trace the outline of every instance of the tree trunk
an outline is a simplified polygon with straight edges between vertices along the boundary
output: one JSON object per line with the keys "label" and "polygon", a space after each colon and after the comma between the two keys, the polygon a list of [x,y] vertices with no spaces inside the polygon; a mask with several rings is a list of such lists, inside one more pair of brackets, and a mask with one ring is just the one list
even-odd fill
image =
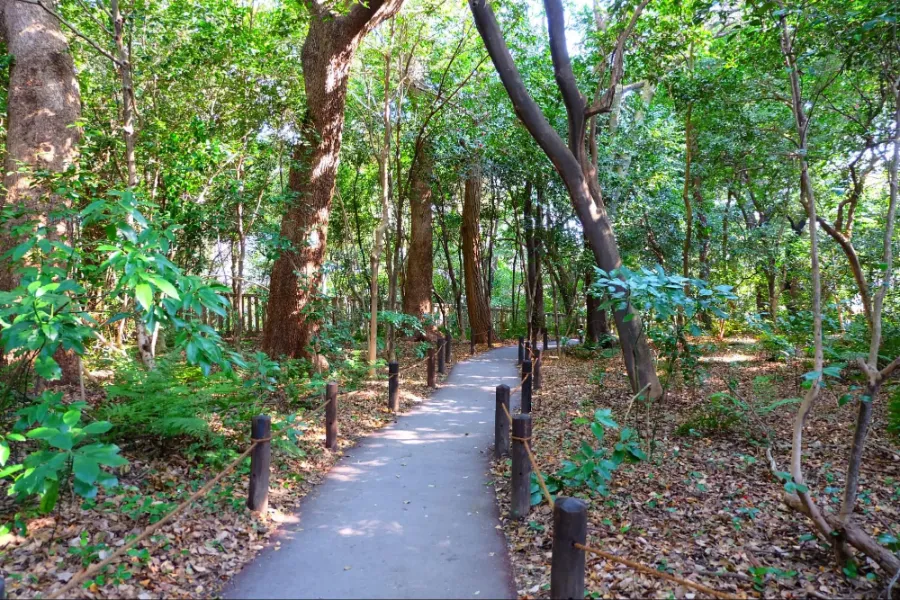
{"label": "tree trunk", "polygon": [[464,202],[462,220],[462,237],[465,284],[471,339],[478,343],[487,343],[491,317],[490,309],[483,285],[483,278],[481,272],[479,228],[479,219],[481,204],[481,168],[473,167],[465,182]]}
{"label": "tree trunk", "polygon": [[[433,154],[429,144],[424,143],[412,167],[410,193],[410,246],[407,261],[407,269],[403,299],[403,312],[421,319],[432,314],[433,251],[432,191],[431,184]],[[432,327],[425,330],[436,333]]]}
{"label": "tree trunk", "polygon": [[[585,117],[601,112],[602,107],[586,107],[584,97],[577,89],[566,45],[564,17],[561,0],[545,0],[555,78],[564,100],[568,118],[568,145],[556,132],[528,93],[509,52],[493,12],[484,0],[470,0],[469,4],[477,27],[516,112],[523,124],[554,165],[564,183],[598,265],[608,272],[621,267],[619,251],[596,175],[585,153]],[[634,391],[647,389],[651,398],[661,397],[662,389],[656,372],[653,355],[636,312],[629,307],[614,313],[625,362]],[[619,36],[613,68],[612,87],[618,83],[622,75],[622,58],[624,42],[633,29],[637,18],[648,0],[644,0],[635,11],[629,24]]]}
{"label": "tree trunk", "polygon": [[[0,256],[22,241],[10,231],[27,220],[35,220],[37,227],[46,226],[48,236],[65,239],[71,236],[65,221],[52,214],[65,206],[65,199],[36,183],[31,175],[36,171],[64,172],[75,160],[82,129],[74,125],[81,116],[80,92],[69,47],[56,19],[41,7],[14,0],[0,0],[0,33],[13,60],[10,67],[7,106],[6,157],[4,182],[7,194],[0,196],[0,210],[7,207],[21,207],[24,216],[5,223],[0,234]],[[61,368],[63,383],[75,383],[79,378],[78,360],[75,354],[61,349],[54,356]],[[0,261],[0,291],[10,291],[18,285],[19,277],[12,261]]]}
{"label": "tree trunk", "polygon": [[307,347],[318,329],[318,321],[307,314],[321,282],[321,268],[326,248],[328,224],[340,153],[347,88],[353,56],[359,44],[367,32],[399,9],[403,0],[371,0],[366,4],[356,4],[342,17],[317,8],[312,16],[308,34],[302,49],[301,57],[308,111],[301,132],[302,141],[294,148],[288,187],[295,196],[282,221],[280,234],[290,244],[275,261],[271,274],[270,293],[262,347],[271,357],[286,355],[292,357],[310,356]]}
{"label": "tree trunk", "polygon": [[533,247],[533,270],[530,282],[532,293],[532,312],[530,330],[531,347],[536,348],[545,324],[545,306],[543,284],[542,254],[543,222],[543,209],[541,204],[542,196],[542,187],[538,186],[538,202],[534,210]]}
{"label": "tree trunk", "polygon": [[[41,170],[61,172],[67,169],[76,158],[81,129],[75,125],[81,114],[80,92],[69,47],[56,19],[41,7],[15,0],[0,0],[0,32],[13,59],[10,69],[7,106],[5,198],[0,197],[0,208],[22,205],[28,219],[37,219],[39,226],[48,226],[48,234],[64,238],[68,234],[65,221],[53,222],[53,211],[64,207],[64,199],[35,184],[31,173]],[[19,283],[10,261],[3,261],[0,270],[0,290],[9,291]],[[23,221],[17,220],[4,225],[8,229],[0,234],[0,255],[20,243],[8,230]]]}
{"label": "tree trunk", "polygon": [[606,337],[610,334],[606,310],[600,309],[600,301],[588,292],[592,282],[592,277],[593,267],[590,267],[585,275],[586,320],[585,337],[585,342],[593,344],[599,343],[600,339]]}

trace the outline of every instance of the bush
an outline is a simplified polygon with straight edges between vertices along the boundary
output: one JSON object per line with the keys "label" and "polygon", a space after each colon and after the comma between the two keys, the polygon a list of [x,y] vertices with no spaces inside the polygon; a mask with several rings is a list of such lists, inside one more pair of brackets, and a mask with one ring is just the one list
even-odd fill
{"label": "bush", "polygon": [[240,380],[230,374],[217,373],[204,376],[201,368],[187,365],[170,356],[160,359],[155,370],[148,372],[130,363],[117,370],[114,384],[107,388],[108,400],[99,410],[100,417],[115,424],[117,436],[130,438],[152,436],[167,438],[185,436],[208,441],[211,434],[209,426],[210,417],[216,412],[243,401],[250,404],[250,390],[241,386]]}
{"label": "bush", "polygon": [[735,431],[742,428],[746,425],[747,417],[750,407],[744,402],[730,394],[722,392],[711,395],[708,401],[690,413],[689,417],[676,428],[676,434],[681,435],[701,434],[712,435]]}
{"label": "bush", "polygon": [[892,433],[895,440],[900,444],[900,386],[895,386],[893,389],[888,402],[888,431]]}

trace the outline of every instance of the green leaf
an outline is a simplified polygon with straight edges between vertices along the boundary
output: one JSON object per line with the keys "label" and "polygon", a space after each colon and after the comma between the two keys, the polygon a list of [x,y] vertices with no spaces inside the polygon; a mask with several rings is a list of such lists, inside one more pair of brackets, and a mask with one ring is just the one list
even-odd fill
{"label": "green leaf", "polygon": [[40,511],[45,514],[47,514],[53,510],[57,502],[59,494],[59,480],[46,480],[43,493],[40,503]]}
{"label": "green leaf", "polygon": [[81,416],[81,410],[69,410],[64,414],[63,418],[63,422],[70,427],[76,424],[80,420]]}
{"label": "green leaf", "polygon": [[79,480],[87,484],[93,484],[96,480],[100,473],[100,468],[97,462],[89,458],[82,455],[76,455],[73,460],[73,475]]}
{"label": "green leaf", "polygon": [[10,454],[10,448],[8,444],[5,440],[0,440],[0,466],[4,466],[9,458]]}
{"label": "green leaf", "polygon": [[602,425],[594,421],[591,425],[591,429],[593,434],[598,441],[602,442],[604,438],[605,431]]}
{"label": "green leaf", "polygon": [[137,301],[142,307],[145,310],[149,310],[153,301],[153,295],[152,288],[147,283],[140,283],[135,286],[135,297]]}
{"label": "green leaf", "polygon": [[168,281],[156,275],[149,275],[150,281],[165,295],[176,300],[180,300],[180,296],[176,288]]}
{"label": "green leaf", "polygon": [[73,435],[69,432],[59,432],[47,441],[52,446],[66,451],[71,450],[73,443]]}
{"label": "green leaf", "polygon": [[22,470],[24,466],[20,464],[14,464],[16,465],[11,465],[0,471],[0,479],[1,479]]}
{"label": "green leaf", "polygon": [[29,431],[25,436],[30,439],[49,439],[58,434],[60,429],[49,427],[39,427]]}
{"label": "green leaf", "polygon": [[614,429],[618,429],[618,426],[613,417],[611,409],[599,409],[595,411],[595,421],[601,424],[606,427]]}
{"label": "green leaf", "polygon": [[92,435],[96,435],[103,434],[111,430],[112,426],[111,422],[105,421],[99,421],[91,423],[84,427],[83,431],[88,434]]}

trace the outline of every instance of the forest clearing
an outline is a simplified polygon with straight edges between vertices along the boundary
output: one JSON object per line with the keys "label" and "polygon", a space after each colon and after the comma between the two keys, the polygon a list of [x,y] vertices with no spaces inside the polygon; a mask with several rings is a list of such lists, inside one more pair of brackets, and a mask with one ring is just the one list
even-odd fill
{"label": "forest clearing", "polygon": [[0,0],[0,130],[5,165],[0,210],[0,598],[369,598],[900,598],[900,310],[897,215],[900,160],[900,6],[887,0],[572,1],[304,0]]}

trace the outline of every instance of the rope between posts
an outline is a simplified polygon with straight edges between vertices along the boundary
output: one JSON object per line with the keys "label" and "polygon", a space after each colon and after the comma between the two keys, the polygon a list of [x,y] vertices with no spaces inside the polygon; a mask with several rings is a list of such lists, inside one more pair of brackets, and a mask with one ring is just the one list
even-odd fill
{"label": "rope between posts", "polygon": [[643,573],[649,576],[667,580],[696,590],[722,600],[737,600],[736,596],[724,593],[695,582],[649,567],[641,563],[628,559],[579,543],[574,543],[574,547],[584,551],[589,552],[607,560],[625,565],[636,571]]}
{"label": "rope between posts", "polygon": [[[189,508],[191,504],[206,494],[220,481],[237,467],[259,444],[269,442],[283,434],[287,428],[278,433],[264,438],[251,438],[250,446],[211,480],[156,523],[150,525],[137,537],[122,546],[101,562],[90,566],[75,576],[59,590],[51,595],[50,599],[63,598],[80,583],[98,573],[131,550],[139,543],[145,540],[156,531],[169,522],[176,516]],[[330,398],[308,414],[314,415],[325,409],[332,402]],[[349,395],[360,390],[354,390],[340,395]]]}
{"label": "rope between posts", "polygon": [[526,381],[531,377],[531,373],[528,373],[522,380],[520,384],[514,388],[510,389],[510,394],[514,393],[522,389],[523,386],[525,382]]}
{"label": "rope between posts", "polygon": [[[523,438],[511,435],[511,439],[522,443],[525,448],[532,466],[532,469],[536,476],[540,487],[546,499],[552,508],[555,503],[547,487],[540,469],[537,464],[537,460],[532,451],[529,442],[532,437]],[[512,423],[512,417],[508,409],[505,404],[500,403],[510,423]]]}
{"label": "rope between posts", "polygon": [[[671,581],[723,600],[736,600],[736,597],[670,574],[647,566],[631,560],[578,543],[574,543],[575,547],[591,553],[613,562],[617,562],[647,575]],[[511,436],[511,439],[522,443],[526,451],[542,492],[551,507],[556,505],[547,487],[535,456],[530,446],[531,437],[523,437]],[[504,403],[500,404],[511,424],[512,416]]]}
{"label": "rope between posts", "polygon": [[[427,362],[430,357],[426,356],[425,358],[411,365],[407,366],[402,369],[398,370],[397,374],[390,374],[388,378],[389,379],[396,377],[405,372],[423,364]],[[436,353],[442,351],[447,341],[443,339],[436,350]]]}

